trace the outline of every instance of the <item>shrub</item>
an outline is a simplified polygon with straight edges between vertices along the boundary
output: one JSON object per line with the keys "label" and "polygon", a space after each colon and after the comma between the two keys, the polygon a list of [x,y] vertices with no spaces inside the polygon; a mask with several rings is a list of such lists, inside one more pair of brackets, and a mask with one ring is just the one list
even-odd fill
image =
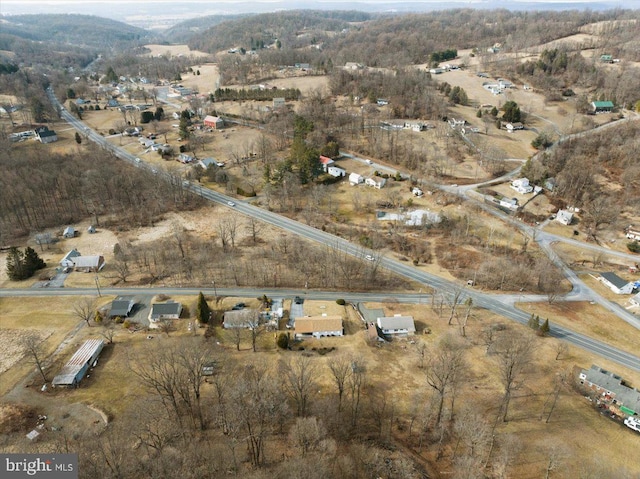
{"label": "shrub", "polygon": [[635,241],[627,243],[627,246],[628,250],[634,253],[640,253],[640,244],[636,239]]}
{"label": "shrub", "polygon": [[277,346],[281,349],[285,350],[288,349],[289,345],[289,338],[287,334],[286,333],[282,333],[278,336],[277,341]]}
{"label": "shrub", "polygon": [[123,328],[128,329],[131,325],[131,324],[129,320],[125,320],[122,324],[123,324]]}
{"label": "shrub", "polygon": [[344,306],[346,303],[344,299],[340,298],[341,299],[337,299],[336,302],[339,305]]}

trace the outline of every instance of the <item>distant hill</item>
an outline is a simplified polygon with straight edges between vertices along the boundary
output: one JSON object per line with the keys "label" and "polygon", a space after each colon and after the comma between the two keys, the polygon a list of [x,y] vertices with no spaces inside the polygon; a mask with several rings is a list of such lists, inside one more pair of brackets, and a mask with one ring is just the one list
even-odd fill
{"label": "distant hill", "polygon": [[148,31],[121,22],[94,16],[70,14],[40,14],[38,15],[25,15],[7,16],[2,19],[2,34],[16,37],[20,39],[55,44],[64,44],[79,47],[94,49],[112,49],[148,41],[153,37]]}
{"label": "distant hill", "polygon": [[290,48],[299,47],[322,41],[328,37],[328,32],[340,32],[349,28],[351,22],[361,22],[371,19],[372,15],[363,12],[347,11],[322,11],[303,10],[299,11],[287,11],[256,15],[237,20],[225,21],[193,37],[189,42],[189,48],[213,53],[233,47],[242,48],[249,50],[258,45],[266,46],[278,40],[284,45]]}
{"label": "distant hill", "polygon": [[232,21],[251,16],[254,14],[236,14],[232,15],[210,15],[187,20],[179,23],[175,25],[163,32],[164,39],[171,43],[187,43],[194,35],[198,35],[219,24],[226,21]]}

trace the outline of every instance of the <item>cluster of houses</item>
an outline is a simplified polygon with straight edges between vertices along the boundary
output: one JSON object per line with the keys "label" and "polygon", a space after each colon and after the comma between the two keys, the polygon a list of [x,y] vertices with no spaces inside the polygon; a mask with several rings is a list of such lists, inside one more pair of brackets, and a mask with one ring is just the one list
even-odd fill
{"label": "cluster of houses", "polygon": [[[379,189],[383,188],[386,184],[387,179],[379,176],[366,177],[354,172],[349,174],[348,180],[350,185],[353,186],[363,184]],[[324,172],[336,178],[345,177],[347,173],[345,169],[335,166],[335,161],[328,157],[321,155],[320,160],[321,165]]]}

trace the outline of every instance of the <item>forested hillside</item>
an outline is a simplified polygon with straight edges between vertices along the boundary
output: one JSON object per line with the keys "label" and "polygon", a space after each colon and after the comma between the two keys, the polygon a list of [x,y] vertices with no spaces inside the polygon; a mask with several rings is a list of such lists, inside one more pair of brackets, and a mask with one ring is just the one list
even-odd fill
{"label": "forested hillside", "polygon": [[93,16],[72,14],[66,15],[20,15],[5,17],[2,26],[3,34],[9,35],[28,40],[48,42],[51,48],[51,43],[111,50],[123,45],[147,40],[152,36],[145,30],[112,20]]}
{"label": "forested hillside", "polygon": [[269,14],[263,14],[237,20],[223,22],[199,35],[194,36],[189,43],[190,48],[213,53],[233,47],[242,48],[249,50],[254,48],[258,49],[273,44],[277,39],[283,48],[296,48],[324,42],[330,37],[329,32],[338,33],[350,27],[349,22],[360,22],[370,19],[369,15],[361,12],[319,11],[289,11]]}
{"label": "forested hillside", "polygon": [[164,31],[163,35],[166,41],[170,43],[187,43],[194,37],[211,28],[223,22],[233,21],[252,16],[252,14],[238,14],[236,15],[211,15],[190,19],[179,23]]}

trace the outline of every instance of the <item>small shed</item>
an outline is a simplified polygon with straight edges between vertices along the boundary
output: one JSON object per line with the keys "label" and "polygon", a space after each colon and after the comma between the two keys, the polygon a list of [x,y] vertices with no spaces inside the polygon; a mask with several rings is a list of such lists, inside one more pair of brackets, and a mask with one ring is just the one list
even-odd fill
{"label": "small shed", "polygon": [[614,106],[613,102],[609,101],[594,101],[590,103],[591,108],[591,112],[594,114],[610,112],[613,110]]}
{"label": "small shed", "polygon": [[63,232],[63,237],[68,238],[74,238],[76,233],[74,228],[71,226],[69,226],[65,228]]}
{"label": "small shed", "polygon": [[84,377],[89,368],[95,365],[100,354],[104,346],[104,341],[99,339],[91,339],[86,341],[76,352],[52,381],[53,386],[70,386],[77,387],[80,382]]}
{"label": "small shed", "polygon": [[96,228],[92,225],[91,225],[87,228],[87,232],[90,234],[92,234],[96,233]]}

